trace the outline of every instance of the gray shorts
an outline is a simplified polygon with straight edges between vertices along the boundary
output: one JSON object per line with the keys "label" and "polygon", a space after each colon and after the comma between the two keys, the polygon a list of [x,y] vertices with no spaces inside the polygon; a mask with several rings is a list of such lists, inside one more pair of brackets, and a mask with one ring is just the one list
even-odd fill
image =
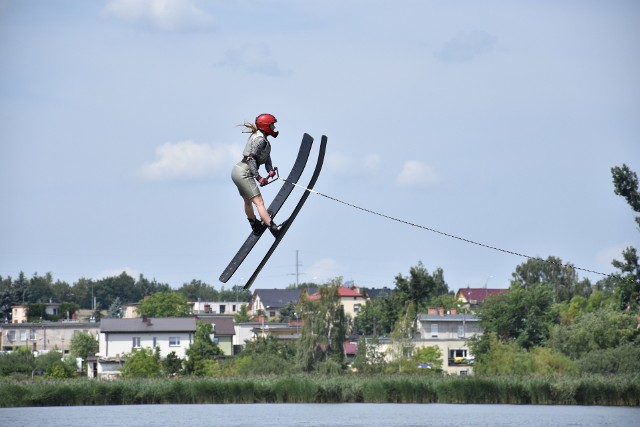
{"label": "gray shorts", "polygon": [[256,181],[250,173],[249,165],[241,161],[233,167],[231,175],[233,181],[237,187],[240,194],[245,200],[249,200],[261,194]]}

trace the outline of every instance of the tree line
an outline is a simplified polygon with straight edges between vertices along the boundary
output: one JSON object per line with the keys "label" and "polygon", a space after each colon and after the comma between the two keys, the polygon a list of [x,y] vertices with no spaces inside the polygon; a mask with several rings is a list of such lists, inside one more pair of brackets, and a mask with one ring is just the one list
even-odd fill
{"label": "tree line", "polygon": [[[141,274],[137,280],[123,272],[119,275],[96,280],[83,278],[70,285],[67,281],[55,280],[50,272],[42,275],[36,273],[28,278],[23,271],[16,278],[0,276],[0,321],[11,321],[11,306],[24,305],[29,307],[29,320],[35,321],[44,320],[57,320],[79,309],[95,309],[95,317],[99,319],[101,311],[108,310],[114,313],[121,305],[141,302],[144,298],[159,292],[175,292],[189,301],[251,301],[251,292],[237,285],[227,289],[223,286],[219,289],[200,280],[195,279],[175,290],[168,284],[148,279]],[[64,303],[59,315],[49,316],[44,313],[44,304],[51,302]]]}

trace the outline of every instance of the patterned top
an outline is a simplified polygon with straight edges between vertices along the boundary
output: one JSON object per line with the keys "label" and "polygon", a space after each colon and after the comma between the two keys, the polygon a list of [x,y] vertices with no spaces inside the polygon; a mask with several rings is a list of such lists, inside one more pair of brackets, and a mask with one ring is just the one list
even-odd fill
{"label": "patterned top", "polygon": [[244,160],[249,166],[251,175],[257,180],[259,177],[258,169],[260,165],[264,164],[267,171],[269,171],[273,169],[272,163],[270,155],[271,149],[271,145],[262,131],[258,130],[250,135],[243,152]]}

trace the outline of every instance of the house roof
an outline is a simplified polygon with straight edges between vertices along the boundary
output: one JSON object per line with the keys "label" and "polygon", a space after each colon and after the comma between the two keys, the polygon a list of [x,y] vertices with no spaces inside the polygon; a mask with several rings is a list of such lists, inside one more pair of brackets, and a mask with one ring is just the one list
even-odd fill
{"label": "house roof", "polygon": [[371,299],[382,298],[391,296],[393,291],[389,288],[385,287],[383,288],[376,288],[366,289],[365,294]]}
{"label": "house roof", "polygon": [[301,294],[305,290],[301,289],[255,289],[253,299],[258,297],[265,308],[280,308],[285,307],[288,303],[297,304]]}
{"label": "house roof", "polygon": [[135,332],[195,332],[196,328],[196,319],[192,317],[187,318],[139,318],[125,319],[111,318],[101,319],[100,326],[100,332],[118,333]]}
{"label": "house roof", "polygon": [[[342,298],[349,297],[362,298],[366,298],[361,294],[353,289],[344,286],[340,286],[338,289],[338,297]],[[313,300],[311,301],[317,300],[321,298],[321,296],[319,292],[317,292],[312,295],[309,296],[309,300]]]}
{"label": "house roof", "polygon": [[418,315],[418,321],[439,322],[476,322],[480,320],[478,316],[471,314],[440,315],[436,314],[426,314],[422,313]]}
{"label": "house roof", "polygon": [[460,288],[456,294],[456,298],[460,299],[461,296],[470,304],[473,299],[473,304],[482,304],[487,297],[509,292],[509,289],[472,288],[468,287],[466,288]]}
{"label": "house roof", "polygon": [[206,317],[198,318],[200,321],[214,325],[214,331],[216,335],[235,335],[234,321],[232,317],[226,316],[208,316]]}

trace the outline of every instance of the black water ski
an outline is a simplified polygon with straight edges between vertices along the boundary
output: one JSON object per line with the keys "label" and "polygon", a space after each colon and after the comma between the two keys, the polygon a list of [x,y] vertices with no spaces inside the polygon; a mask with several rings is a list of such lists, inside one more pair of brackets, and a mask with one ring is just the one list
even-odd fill
{"label": "black water ski", "polygon": [[[307,162],[313,143],[313,138],[309,135],[305,133],[303,137],[299,151],[293,167],[285,182],[267,209],[271,217],[274,218],[292,191],[303,172]],[[258,241],[266,229],[264,226],[258,234],[251,233],[219,278],[221,282],[225,283],[230,279]]]}
{"label": "black water ski", "polygon": [[[288,230],[310,194],[310,191],[305,191],[295,208],[287,220],[283,222],[280,233],[260,263],[255,271],[244,286],[244,289],[248,289],[255,280],[262,269],[266,264],[272,254]],[[321,143],[318,155],[318,159],[312,176],[307,187],[308,190],[312,190],[318,178],[322,168],[326,149],[327,137],[323,135],[321,139]]]}

